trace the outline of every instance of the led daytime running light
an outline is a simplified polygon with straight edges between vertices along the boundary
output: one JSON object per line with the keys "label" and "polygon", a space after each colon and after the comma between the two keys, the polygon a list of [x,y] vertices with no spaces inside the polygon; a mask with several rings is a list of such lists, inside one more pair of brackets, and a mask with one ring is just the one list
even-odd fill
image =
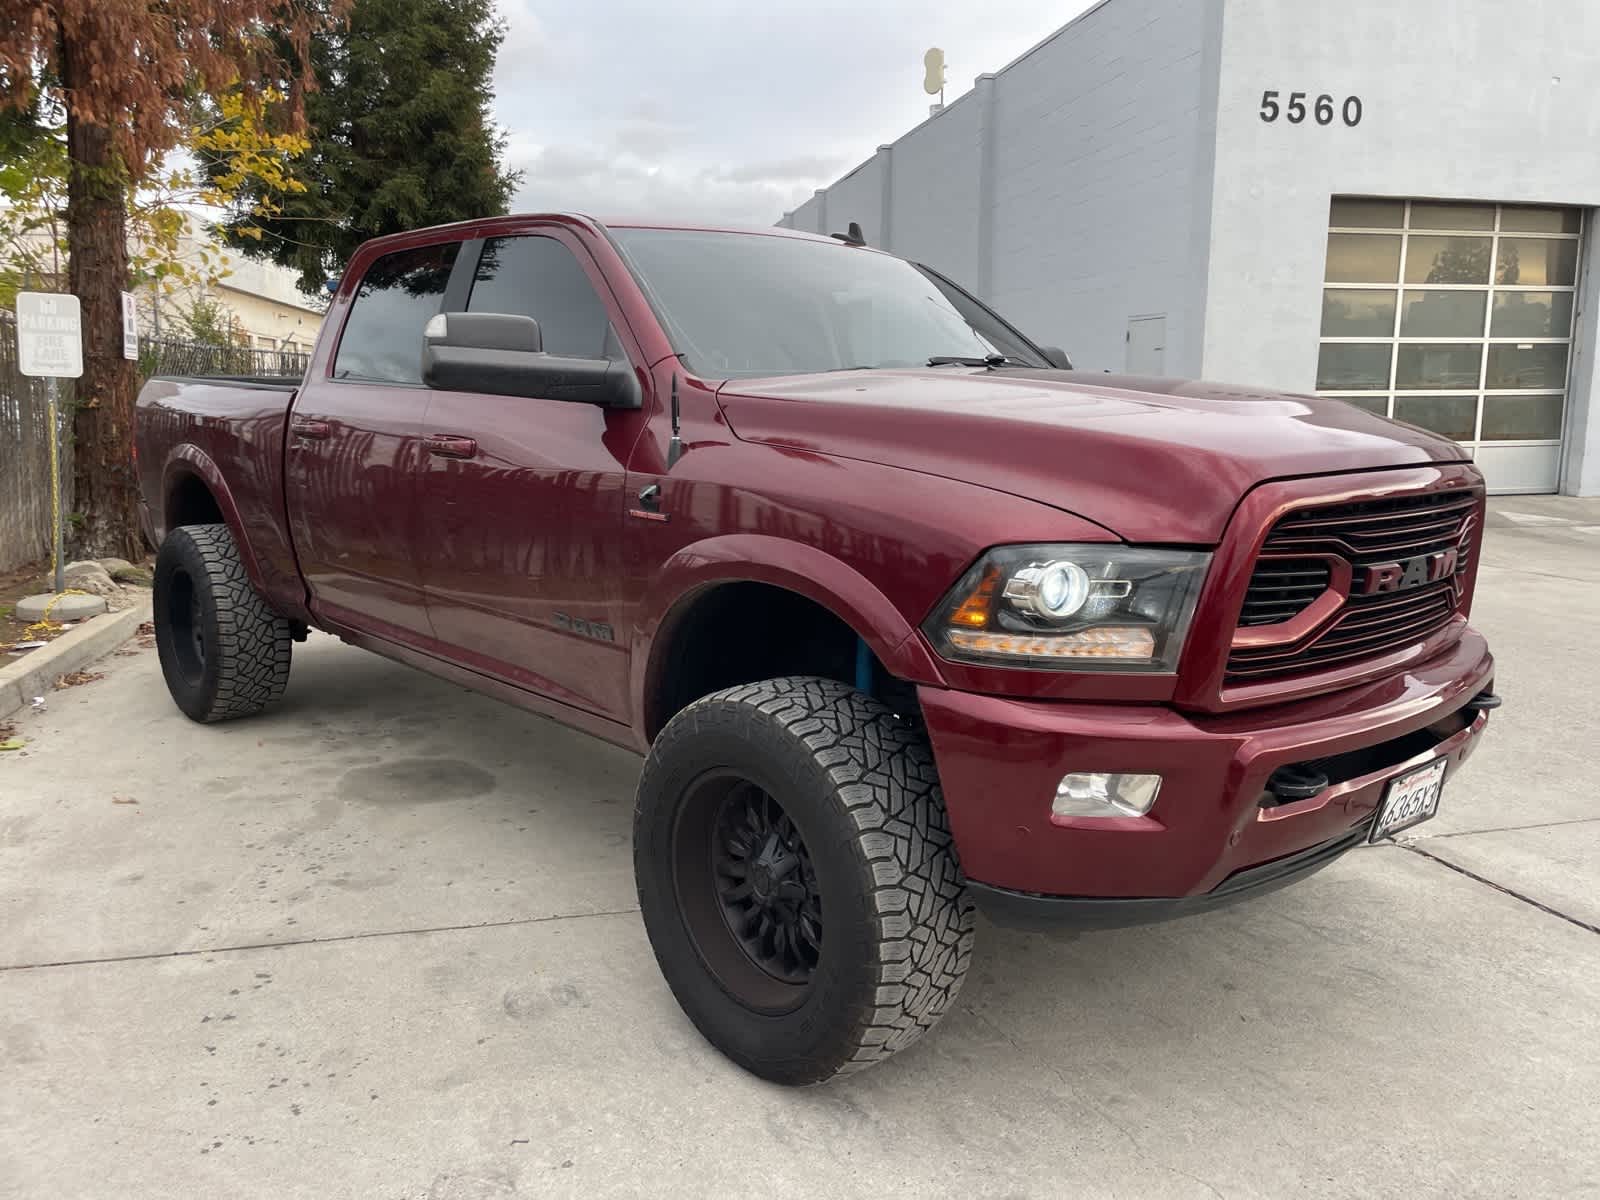
{"label": "led daytime running light", "polygon": [[1101,658],[1148,660],[1154,656],[1155,640],[1150,628],[1137,626],[1129,627],[1103,626],[1071,633],[1034,636],[953,629],[946,635],[953,647],[967,652],[1041,658]]}

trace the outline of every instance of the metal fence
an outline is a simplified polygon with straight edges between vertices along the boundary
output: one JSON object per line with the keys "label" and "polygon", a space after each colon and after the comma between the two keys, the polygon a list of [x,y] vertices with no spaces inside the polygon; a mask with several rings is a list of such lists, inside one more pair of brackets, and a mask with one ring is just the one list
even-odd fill
{"label": "metal fence", "polygon": [[[0,572],[8,571],[48,556],[51,549],[51,502],[47,381],[23,376],[18,370],[15,319],[10,311],[0,311]],[[64,447],[60,467],[62,473],[64,504],[71,505],[71,460]],[[62,381],[63,410],[71,393],[70,381]]]}
{"label": "metal fence", "polygon": [[141,381],[153,375],[250,375],[298,378],[305,373],[309,356],[302,352],[252,349],[244,347],[208,345],[167,339],[140,337],[138,362]]}
{"label": "metal fence", "polygon": [[[0,309],[0,573],[47,558],[51,548],[50,525],[51,513],[47,381],[22,376],[18,370],[15,318],[11,312]],[[145,337],[140,339],[138,366],[141,383],[152,375],[255,375],[299,378],[307,368],[307,354],[210,345]],[[64,433],[59,450],[64,512],[72,512],[72,457],[70,420],[72,380],[59,380]]]}

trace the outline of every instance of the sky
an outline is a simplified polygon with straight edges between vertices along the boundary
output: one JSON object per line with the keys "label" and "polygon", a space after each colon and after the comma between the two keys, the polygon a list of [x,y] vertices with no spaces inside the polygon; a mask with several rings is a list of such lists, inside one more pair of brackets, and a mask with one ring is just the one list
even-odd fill
{"label": "sky", "polygon": [[853,5],[782,0],[496,0],[508,28],[495,72],[495,115],[508,140],[507,165],[525,172],[512,210],[576,209],[602,216],[660,216],[767,225],[925,118],[932,98],[922,91],[923,53],[933,45],[944,49],[948,65],[947,102],[969,90],[976,75],[1002,67],[1090,6],[1085,0],[993,0],[964,4],[871,0]]}

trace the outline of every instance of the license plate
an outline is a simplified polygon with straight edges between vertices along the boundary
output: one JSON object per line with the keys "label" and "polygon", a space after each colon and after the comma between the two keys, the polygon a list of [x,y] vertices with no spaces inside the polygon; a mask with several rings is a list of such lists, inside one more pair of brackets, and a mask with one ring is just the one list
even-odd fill
{"label": "license plate", "polygon": [[1447,759],[1441,758],[1396,777],[1389,784],[1370,838],[1374,842],[1432,818],[1437,812],[1447,763]]}

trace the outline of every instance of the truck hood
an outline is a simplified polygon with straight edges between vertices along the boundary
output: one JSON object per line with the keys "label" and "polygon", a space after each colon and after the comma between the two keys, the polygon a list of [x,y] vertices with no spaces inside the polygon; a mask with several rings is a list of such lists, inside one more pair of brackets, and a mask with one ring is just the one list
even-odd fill
{"label": "truck hood", "polygon": [[1392,423],[1341,401],[1191,381],[1018,368],[998,369],[877,369],[726,382],[718,394],[734,436],[746,441],[793,447],[965,481],[1045,503],[1084,517],[1133,542],[1209,544],[1217,542],[1236,504],[1251,488],[1267,480],[1465,460],[1467,454],[1452,442],[1407,425]]}

